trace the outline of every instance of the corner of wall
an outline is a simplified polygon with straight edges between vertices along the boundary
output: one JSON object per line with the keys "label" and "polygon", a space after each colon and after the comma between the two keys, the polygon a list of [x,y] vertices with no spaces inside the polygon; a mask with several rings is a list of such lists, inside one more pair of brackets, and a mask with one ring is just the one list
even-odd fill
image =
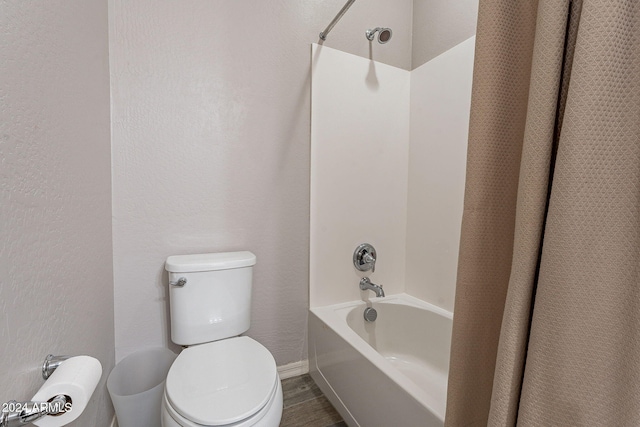
{"label": "corner of wall", "polygon": [[474,41],[473,36],[411,72],[411,126],[408,189],[406,260],[406,287],[407,293],[448,310],[453,311],[460,230],[463,206],[467,140],[471,97],[471,86],[473,71]]}

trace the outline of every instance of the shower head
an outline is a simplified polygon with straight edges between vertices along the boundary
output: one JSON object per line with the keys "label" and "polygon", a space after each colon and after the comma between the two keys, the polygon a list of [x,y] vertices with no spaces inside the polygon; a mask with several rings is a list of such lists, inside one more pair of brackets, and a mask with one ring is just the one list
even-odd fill
{"label": "shower head", "polygon": [[375,33],[378,32],[378,42],[381,44],[385,44],[391,39],[392,35],[392,30],[389,28],[376,27],[375,29],[370,29],[366,31],[366,37],[369,41],[373,41],[375,37]]}

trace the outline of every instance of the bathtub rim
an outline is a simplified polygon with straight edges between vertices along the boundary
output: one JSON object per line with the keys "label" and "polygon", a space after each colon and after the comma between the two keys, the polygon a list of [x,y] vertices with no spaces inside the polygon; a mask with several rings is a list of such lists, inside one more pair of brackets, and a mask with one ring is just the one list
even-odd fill
{"label": "bathtub rim", "polygon": [[[373,304],[395,304],[413,307],[429,311],[451,320],[453,319],[453,313],[435,305],[424,301],[405,293],[401,293],[382,297],[374,297],[369,299],[352,301],[327,306],[313,307],[308,310],[326,325],[341,338],[348,343],[365,358],[369,360],[381,373],[396,383],[418,402],[426,408],[444,423],[444,413],[440,413],[431,405],[432,399],[421,388],[391,364],[379,353],[373,348],[347,324],[347,315],[353,309],[359,307],[364,308]],[[321,371],[318,366],[313,366],[315,370]]]}

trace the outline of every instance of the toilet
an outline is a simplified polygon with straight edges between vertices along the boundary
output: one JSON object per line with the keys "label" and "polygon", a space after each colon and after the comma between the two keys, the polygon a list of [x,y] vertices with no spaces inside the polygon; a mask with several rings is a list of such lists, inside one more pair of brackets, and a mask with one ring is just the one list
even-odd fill
{"label": "toilet", "polygon": [[278,427],[283,409],[282,389],[274,358],[266,348],[256,341],[241,334],[249,330],[251,301],[252,271],[257,259],[252,252],[235,252],[172,256],[167,259],[165,267],[169,274],[171,337],[174,343],[187,347],[178,355],[167,375],[162,408],[162,427],[193,427],[214,426],[237,427]]}

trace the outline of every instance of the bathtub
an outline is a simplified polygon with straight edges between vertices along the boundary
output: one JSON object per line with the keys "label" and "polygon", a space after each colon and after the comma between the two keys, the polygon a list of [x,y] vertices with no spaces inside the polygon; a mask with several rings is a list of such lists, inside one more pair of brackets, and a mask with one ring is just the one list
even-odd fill
{"label": "bathtub", "polygon": [[[402,426],[413,427],[442,426],[444,419],[452,321],[452,313],[405,294],[400,294],[382,298],[373,298],[367,303],[360,301],[309,309],[309,342],[310,374],[323,392],[340,413],[349,426],[376,427]],[[363,315],[366,306],[372,306],[377,310],[378,316],[376,322],[365,322]]]}

